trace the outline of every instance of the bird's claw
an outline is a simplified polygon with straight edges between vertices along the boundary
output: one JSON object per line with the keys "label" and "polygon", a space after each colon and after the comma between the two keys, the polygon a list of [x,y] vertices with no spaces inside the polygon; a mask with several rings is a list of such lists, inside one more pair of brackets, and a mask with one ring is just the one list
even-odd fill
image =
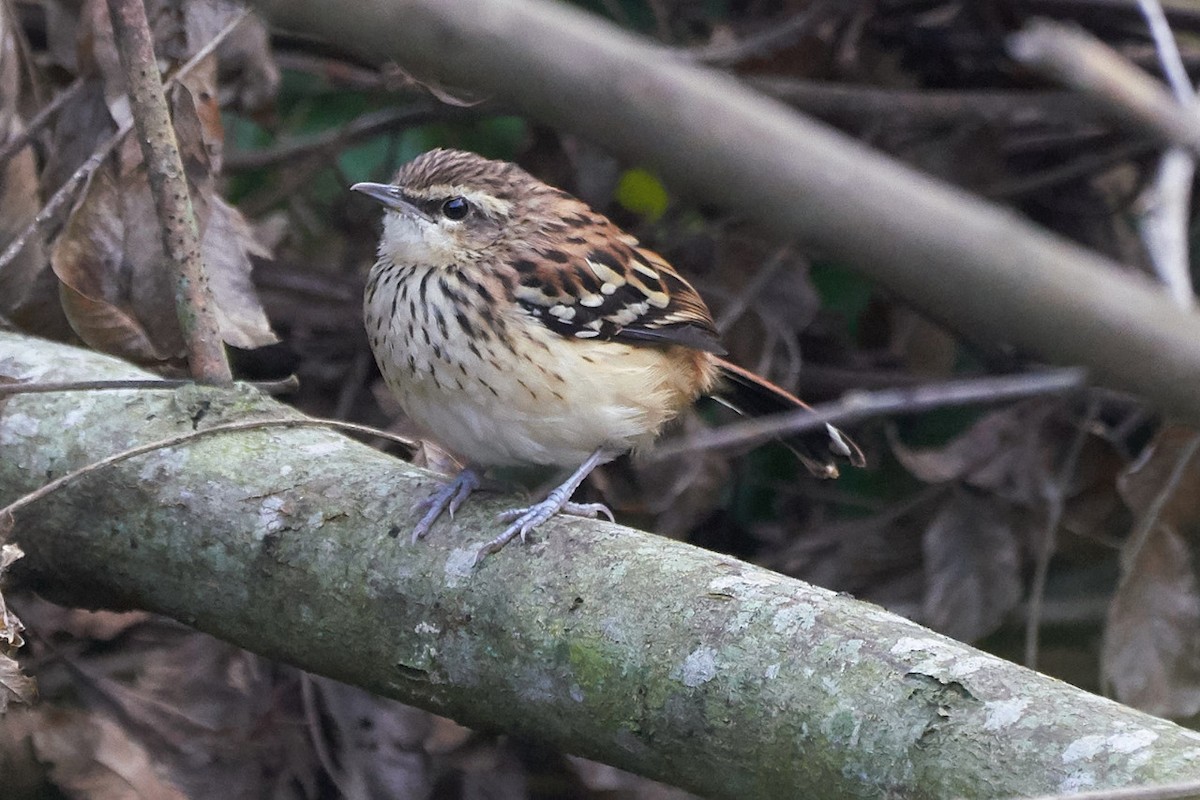
{"label": "bird's claw", "polygon": [[523,544],[526,540],[527,534],[554,516],[561,513],[590,518],[604,516],[615,523],[615,519],[610,509],[602,503],[576,503],[561,498],[552,493],[546,500],[528,507],[508,509],[497,515],[501,521],[511,523],[505,531],[481,547],[476,556],[476,564],[485,557],[498,552],[511,541],[519,536]]}
{"label": "bird's claw", "polygon": [[447,512],[452,519],[457,511],[474,490],[480,487],[480,478],[472,469],[464,469],[455,478],[439,487],[433,494],[415,504],[414,509],[426,512],[414,528],[412,534],[412,540],[414,544],[426,535],[443,512]]}
{"label": "bird's claw", "polygon": [[[554,513],[559,513],[588,518],[606,517],[610,522],[615,522],[615,518],[611,510],[604,503],[577,503],[568,501]],[[523,516],[534,507],[520,507],[508,509],[499,513],[496,517],[503,522],[513,522]]]}

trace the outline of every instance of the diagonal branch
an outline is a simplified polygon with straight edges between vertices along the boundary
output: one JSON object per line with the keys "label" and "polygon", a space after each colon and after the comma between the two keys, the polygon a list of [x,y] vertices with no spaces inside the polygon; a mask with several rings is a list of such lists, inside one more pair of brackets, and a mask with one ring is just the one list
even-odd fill
{"label": "diagonal branch", "polygon": [[[13,567],[13,577],[57,600],[96,607],[141,608],[162,613],[249,649],[487,729],[505,730],[720,798],[1022,796],[1080,788],[1180,780],[1195,775],[1196,734],[982,653],[867,604],[716,554],[623,527],[586,520],[554,521],[528,546],[512,547],[473,568],[475,551],[494,534],[502,500],[474,500],[417,546],[394,534],[414,524],[413,501],[429,491],[430,475],[329,431],[302,427],[213,436],[115,463],[16,513],[13,537],[28,554]],[[253,389],[194,386],[171,392],[117,391],[10,396],[0,409],[0,504],[31,490],[44,480],[134,445],[224,423],[288,413]],[[0,373],[17,380],[146,379],[148,374],[111,358],[15,334],[0,333]]]}

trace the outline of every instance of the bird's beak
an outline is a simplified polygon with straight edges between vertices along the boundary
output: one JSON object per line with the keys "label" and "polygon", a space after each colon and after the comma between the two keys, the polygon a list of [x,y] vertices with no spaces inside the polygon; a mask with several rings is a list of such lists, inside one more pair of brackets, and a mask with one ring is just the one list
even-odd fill
{"label": "bird's beak", "polygon": [[432,219],[426,213],[405,198],[400,188],[396,185],[367,182],[361,182],[351,186],[350,190],[361,193],[383,205],[387,209],[396,211],[404,215],[417,217],[427,220]]}

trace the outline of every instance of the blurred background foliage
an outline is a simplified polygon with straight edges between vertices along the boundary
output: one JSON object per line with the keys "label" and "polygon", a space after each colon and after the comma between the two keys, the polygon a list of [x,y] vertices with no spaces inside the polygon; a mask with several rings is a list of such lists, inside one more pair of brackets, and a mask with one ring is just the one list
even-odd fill
{"label": "blurred background foliage", "polygon": [[[676,264],[709,301],[733,359],[818,403],[872,390],[919,387],[935,392],[949,380],[1022,375],[1039,368],[1006,346],[918,315],[825,254],[757,233],[754,207],[731,216],[667,186],[645,165],[621,161],[579,135],[551,129],[470,88],[431,85],[394,64],[365,64],[337,44],[271,32],[252,16],[242,20],[211,57],[171,91],[177,119],[199,120],[180,135],[207,231],[209,268],[228,278],[236,374],[251,380],[298,374],[301,388],[287,400],[303,410],[413,433],[379,379],[362,328],[360,296],[378,236],[379,209],[346,189],[358,180],[385,181],[408,159],[432,147],[458,147],[513,161],[589,202]],[[1194,433],[1169,425],[1133,396],[1093,389],[998,404],[958,405],[867,422],[850,429],[868,454],[869,466],[826,483],[808,478],[784,449],[705,450],[657,461],[623,459],[598,471],[584,493],[611,504],[621,521],[728,553],[886,606],[944,632],[1158,714],[1190,722],[1200,710],[1200,594],[1192,565],[1198,521]],[[579,4],[594,14],[726,72],[929,174],[996,201],[1137,271],[1150,271],[1136,225],[1159,148],[1010,61],[1004,38],[1036,14],[1080,24],[1156,75],[1157,53],[1135,4],[1081,0],[872,0],[598,0]],[[28,797],[109,796],[87,787],[97,765],[82,742],[97,736],[140,754],[151,796],[328,796],[356,785],[355,796],[671,796],[677,792],[521,742],[487,736],[240,653],[162,619],[58,609],[27,595],[13,602],[33,632],[27,666],[42,682],[42,705],[0,722],[0,776],[27,775]],[[0,264],[0,317],[15,328],[82,343],[178,374],[180,353],[162,294],[147,290],[161,255],[136,149],[119,144],[47,224],[34,225],[35,215],[124,120],[104,4],[93,0],[6,0],[2,36],[0,246],[33,229],[29,244]],[[154,0],[148,5],[167,75],[238,16],[231,4]],[[1182,2],[1167,7],[1187,67],[1200,70],[1200,14]],[[706,406],[669,435],[697,438],[729,417]],[[444,469],[447,457],[430,445],[417,458]],[[185,757],[179,738],[212,757],[202,764]],[[217,740],[246,741],[267,731],[266,744],[240,749]],[[182,718],[227,720],[217,729],[180,724]]]}

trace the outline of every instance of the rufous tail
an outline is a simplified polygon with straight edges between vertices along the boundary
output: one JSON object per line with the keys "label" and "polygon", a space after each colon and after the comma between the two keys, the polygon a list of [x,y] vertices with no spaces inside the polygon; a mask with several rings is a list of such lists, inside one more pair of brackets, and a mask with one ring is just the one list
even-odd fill
{"label": "rufous tail", "polygon": [[[811,407],[786,390],[747,370],[718,357],[715,360],[722,378],[714,395],[719,401],[741,414],[754,417]],[[838,461],[844,461],[856,467],[863,467],[866,459],[857,444],[838,428],[827,424],[820,428],[796,434],[782,439],[814,476],[825,478],[838,477]]]}

